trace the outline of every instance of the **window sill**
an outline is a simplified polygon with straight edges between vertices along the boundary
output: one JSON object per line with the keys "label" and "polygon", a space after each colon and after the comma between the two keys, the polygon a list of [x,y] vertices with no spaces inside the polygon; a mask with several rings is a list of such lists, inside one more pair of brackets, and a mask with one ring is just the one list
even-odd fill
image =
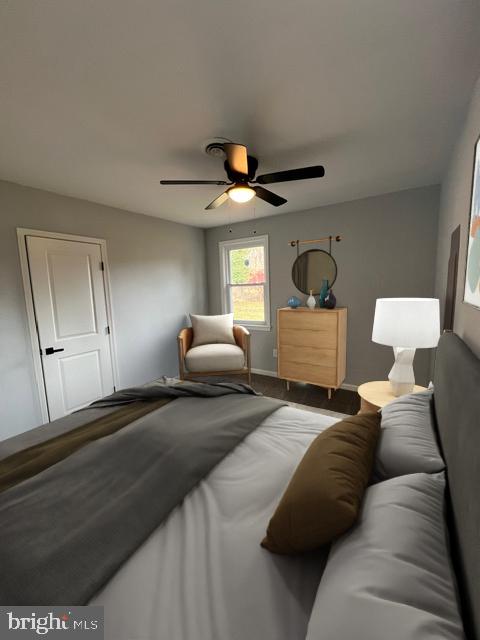
{"label": "window sill", "polygon": [[244,327],[250,331],[261,331],[265,332],[267,331],[271,331],[271,325],[255,325],[249,324],[245,322],[238,322],[237,324]]}

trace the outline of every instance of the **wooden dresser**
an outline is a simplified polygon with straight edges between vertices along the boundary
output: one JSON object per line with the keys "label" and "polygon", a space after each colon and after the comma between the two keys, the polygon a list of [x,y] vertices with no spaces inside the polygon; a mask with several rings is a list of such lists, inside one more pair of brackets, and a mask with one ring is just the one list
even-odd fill
{"label": "wooden dresser", "polygon": [[305,307],[301,307],[297,309],[285,308],[278,309],[277,313],[278,377],[287,380],[287,389],[290,381],[300,381],[328,388],[328,397],[331,398],[332,389],[337,389],[342,383],[345,377],[346,363],[347,308],[338,308],[331,310],[316,308],[312,310]]}

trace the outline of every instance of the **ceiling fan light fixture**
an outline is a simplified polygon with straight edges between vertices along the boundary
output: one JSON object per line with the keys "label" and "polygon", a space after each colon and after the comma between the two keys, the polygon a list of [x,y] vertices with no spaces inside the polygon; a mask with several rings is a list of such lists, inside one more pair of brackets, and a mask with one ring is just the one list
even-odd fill
{"label": "ceiling fan light fixture", "polygon": [[229,198],[238,203],[244,203],[250,201],[255,195],[255,191],[251,187],[242,185],[235,185],[228,190],[228,194]]}

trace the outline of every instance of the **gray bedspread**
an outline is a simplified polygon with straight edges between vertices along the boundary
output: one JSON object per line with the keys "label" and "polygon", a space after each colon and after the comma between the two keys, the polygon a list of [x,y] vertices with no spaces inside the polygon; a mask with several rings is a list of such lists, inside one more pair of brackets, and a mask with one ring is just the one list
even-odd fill
{"label": "gray bedspread", "polygon": [[175,379],[163,378],[142,386],[124,389],[91,404],[88,408],[105,408],[133,403],[139,400],[157,400],[163,398],[198,397],[215,397],[238,394],[260,395],[250,386],[243,383],[222,382],[214,383],[208,383],[185,381]]}
{"label": "gray bedspread", "polygon": [[[283,403],[267,398],[249,395],[230,389],[233,395],[214,397],[187,397],[174,401],[127,426],[113,435],[97,440],[41,473],[0,494],[0,604],[5,605],[23,605],[86,604],[197,483],[210,472],[217,463]],[[128,399],[120,392],[105,400],[122,403]]]}
{"label": "gray bedspread", "polygon": [[61,418],[39,426],[33,429],[0,442],[0,461],[20,451],[47,441],[92,422],[116,411],[119,406],[129,404],[139,400],[173,399],[186,396],[214,397],[240,393],[258,395],[250,386],[242,383],[199,383],[187,381],[182,382],[175,378],[168,378],[164,377],[139,387],[124,389],[91,404],[87,407]]}

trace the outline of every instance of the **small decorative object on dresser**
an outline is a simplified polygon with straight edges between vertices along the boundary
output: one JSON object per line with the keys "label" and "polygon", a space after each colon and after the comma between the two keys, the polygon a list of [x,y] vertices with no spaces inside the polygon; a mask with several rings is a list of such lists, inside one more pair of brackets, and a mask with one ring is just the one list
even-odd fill
{"label": "small decorative object on dresser", "polygon": [[[398,398],[392,391],[391,386],[389,381],[372,381],[360,385],[357,390],[361,400],[361,405],[358,413],[367,413],[377,411]],[[414,385],[412,393],[416,393],[427,390],[424,386]]]}
{"label": "small decorative object on dresser", "polygon": [[294,309],[298,308],[301,304],[301,300],[296,296],[293,296],[288,299],[287,303],[290,308]]}
{"label": "small decorative object on dresser", "polygon": [[314,309],[316,305],[316,301],[314,296],[313,295],[313,290],[310,290],[310,294],[306,302],[307,307],[312,310],[313,309]]}
{"label": "small decorative object on dresser", "polygon": [[336,298],[334,294],[332,289],[330,288],[324,301],[324,308],[330,309],[334,309],[336,306]]}
{"label": "small decorative object on dresser", "polygon": [[290,381],[304,382],[327,388],[329,400],[333,389],[339,388],[345,377],[346,367],[347,308],[338,308],[334,310],[301,307],[294,312],[289,308],[282,308],[277,311],[277,317],[278,377],[286,380],[288,390]]}
{"label": "small decorative object on dresser", "polygon": [[329,290],[329,283],[328,279],[323,278],[325,279],[322,279],[322,284],[320,289],[319,298],[319,307],[321,308],[325,308],[325,300],[328,294]]}

